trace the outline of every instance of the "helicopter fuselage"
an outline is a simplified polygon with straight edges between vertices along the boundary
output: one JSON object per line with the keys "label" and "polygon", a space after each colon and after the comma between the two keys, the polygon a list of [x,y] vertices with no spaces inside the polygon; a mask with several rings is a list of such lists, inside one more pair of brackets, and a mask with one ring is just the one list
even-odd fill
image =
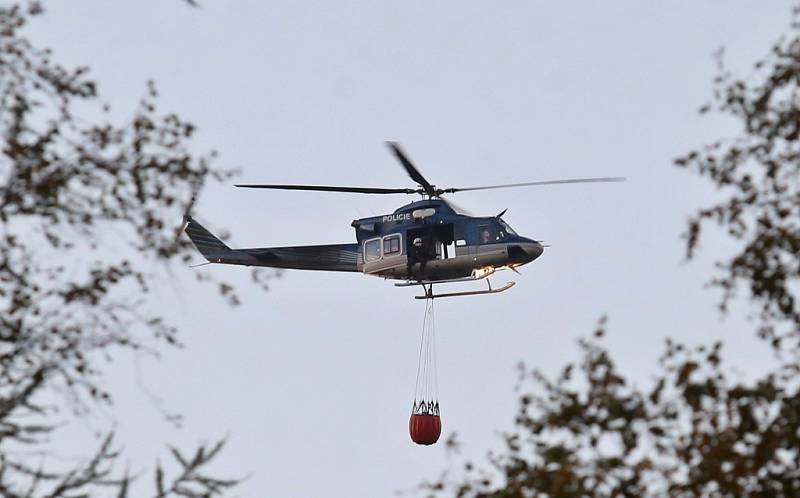
{"label": "helicopter fuselage", "polygon": [[458,213],[442,199],[427,199],[406,204],[390,214],[354,220],[351,225],[355,228],[357,243],[304,246],[231,249],[188,215],[186,232],[194,244],[210,263],[293,269],[358,272],[383,278],[422,282],[434,282],[481,276],[501,268],[514,268],[534,260],[542,254],[544,248],[539,242],[519,235],[500,217],[474,217]]}
{"label": "helicopter fuselage", "polygon": [[543,248],[539,242],[516,234],[510,226],[499,217],[475,217],[458,213],[442,199],[425,199],[402,206],[391,214],[359,219],[352,222],[358,243],[357,271],[383,278],[425,281],[438,281],[470,277],[481,271],[506,267],[516,267],[534,260],[542,254]]}

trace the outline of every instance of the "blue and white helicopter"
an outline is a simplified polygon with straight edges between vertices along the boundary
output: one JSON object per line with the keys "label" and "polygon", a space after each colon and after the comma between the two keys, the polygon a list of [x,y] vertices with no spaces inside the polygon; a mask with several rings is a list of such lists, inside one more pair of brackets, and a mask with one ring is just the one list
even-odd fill
{"label": "blue and white helicopter", "polygon": [[[403,206],[388,214],[354,220],[351,224],[356,233],[356,243],[306,246],[232,249],[208,231],[189,215],[185,217],[187,235],[209,263],[293,269],[356,272],[400,281],[396,287],[422,286],[424,293],[418,299],[490,294],[502,292],[512,287],[515,282],[509,282],[501,287],[492,288],[489,278],[499,270],[511,270],[517,272],[517,268],[534,260],[543,253],[544,245],[539,241],[519,235],[501,218],[505,211],[493,217],[477,217],[469,215],[456,208],[441,196],[458,192],[529,186],[578,183],[616,182],[626,179],[617,177],[567,179],[462,188],[438,188],[425,178],[396,143],[388,142],[389,147],[412,179],[418,184],[418,188],[387,188],[308,185],[249,184],[235,186],[246,188],[382,194],[419,194],[422,199]],[[489,288],[482,290],[433,294],[433,284],[473,282],[485,279]]]}

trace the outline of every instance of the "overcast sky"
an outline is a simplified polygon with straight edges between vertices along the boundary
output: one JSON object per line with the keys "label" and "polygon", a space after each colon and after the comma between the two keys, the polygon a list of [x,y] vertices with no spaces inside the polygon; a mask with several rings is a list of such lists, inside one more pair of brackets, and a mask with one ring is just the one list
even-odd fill
{"label": "overcast sky", "polygon": [[[622,370],[646,387],[667,335],[690,343],[726,339],[728,356],[751,372],[766,364],[767,355],[753,353],[753,328],[739,312],[723,321],[714,307],[719,293],[704,288],[714,257],[730,247],[723,240],[706,239],[699,259],[686,264],[681,236],[688,214],[715,196],[702,180],[671,165],[676,155],[735,130],[728,120],[696,114],[711,95],[715,50],[725,45],[728,65],[745,74],[789,24],[790,1],[545,2],[532,0],[412,2],[339,1],[325,2],[204,1],[201,9],[190,9],[181,0],[48,2],[48,12],[29,31],[63,63],[90,66],[103,94],[120,114],[134,108],[150,77],[158,83],[161,110],[176,111],[200,126],[197,151],[220,150],[219,165],[242,167],[241,181],[413,187],[382,142],[397,139],[433,184],[448,187],[592,176],[627,176],[626,184],[573,185],[459,194],[455,201],[479,215],[493,215],[508,207],[505,218],[519,233],[553,245],[520,276],[501,274],[494,281],[516,280],[518,286],[502,295],[436,301],[440,387],[444,436],[456,431],[466,457],[476,459],[500,445],[499,431],[511,428],[516,405],[515,366],[521,361],[551,373],[578,357],[575,339],[590,334],[599,317],[609,315],[609,345]],[[245,268],[208,266],[163,275],[150,304],[179,326],[187,349],[166,354],[161,361],[120,357],[110,368],[110,384],[118,399],[115,409],[72,425],[73,444],[116,423],[135,471],[166,455],[165,440],[186,448],[201,439],[230,434],[230,444],[216,467],[222,473],[252,476],[239,490],[239,496],[388,496],[435,477],[451,463],[442,445],[422,448],[411,443],[407,432],[424,304],[411,298],[415,291],[364,275],[287,271],[266,294],[253,285]],[[352,219],[388,213],[413,198],[237,190],[226,184],[207,187],[194,214],[214,228],[228,228],[236,247],[353,242]],[[196,283],[191,273],[200,271],[238,282],[244,305],[229,308],[212,288]],[[165,408],[188,417],[180,431],[166,423],[148,393],[163,398]]]}

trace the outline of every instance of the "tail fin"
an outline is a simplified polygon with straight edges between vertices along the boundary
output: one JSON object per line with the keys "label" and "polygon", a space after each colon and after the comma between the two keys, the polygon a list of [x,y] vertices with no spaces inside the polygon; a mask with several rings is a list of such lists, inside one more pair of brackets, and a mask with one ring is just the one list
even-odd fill
{"label": "tail fin", "polygon": [[188,223],[184,230],[196,247],[205,258],[210,261],[218,260],[223,254],[231,250],[227,245],[217,238],[190,216],[186,215],[184,219]]}

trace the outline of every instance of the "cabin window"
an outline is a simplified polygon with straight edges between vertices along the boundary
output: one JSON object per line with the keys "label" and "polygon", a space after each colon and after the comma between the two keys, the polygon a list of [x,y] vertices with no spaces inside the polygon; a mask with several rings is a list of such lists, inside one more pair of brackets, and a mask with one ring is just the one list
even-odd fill
{"label": "cabin window", "polygon": [[399,254],[401,251],[400,239],[400,235],[394,235],[389,237],[385,237],[383,240],[383,252],[384,256]]}
{"label": "cabin window", "polygon": [[366,241],[364,245],[364,256],[365,262],[370,262],[378,260],[381,258],[381,239],[371,239],[373,240]]}

